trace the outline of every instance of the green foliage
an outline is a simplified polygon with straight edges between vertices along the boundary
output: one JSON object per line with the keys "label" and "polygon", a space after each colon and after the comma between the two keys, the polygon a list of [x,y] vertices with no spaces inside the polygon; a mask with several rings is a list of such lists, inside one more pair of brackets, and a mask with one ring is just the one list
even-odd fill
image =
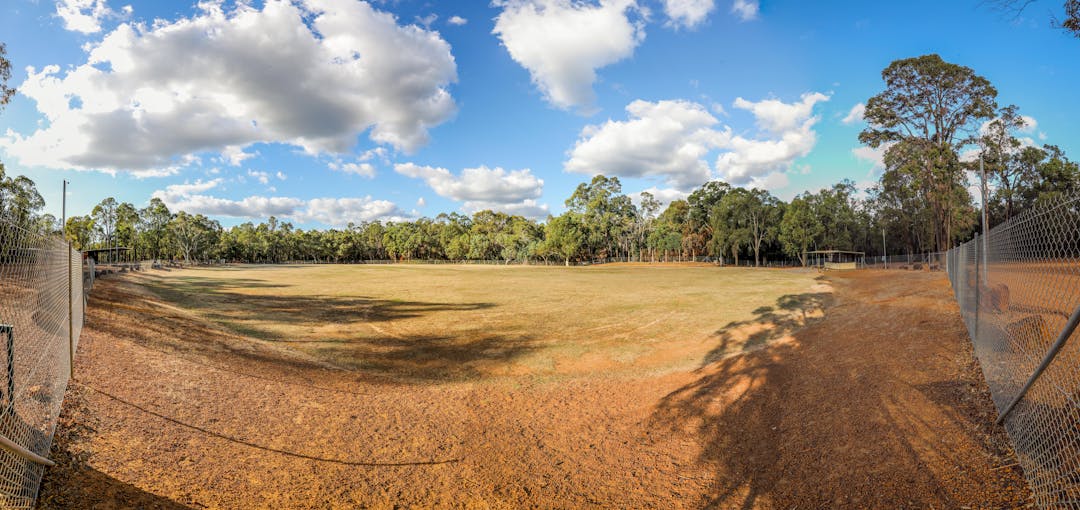
{"label": "green foliage", "polygon": [[806,265],[806,254],[817,239],[821,237],[824,232],[824,227],[819,218],[815,213],[812,198],[796,197],[787,207],[780,225],[778,237],[784,248],[784,252],[790,256],[797,257],[802,265]]}
{"label": "green foliage", "polygon": [[971,198],[964,190],[964,177],[958,154],[960,148],[971,141],[965,134],[981,121],[992,117],[997,107],[996,101],[997,91],[988,81],[967,67],[946,62],[937,55],[926,55],[894,61],[881,73],[887,89],[867,100],[864,116],[869,126],[858,135],[861,142],[875,148],[889,144],[885,157],[887,170],[905,172],[911,185],[931,210],[933,221],[935,249],[946,250],[966,224],[966,210]]}
{"label": "green foliage", "polygon": [[6,43],[0,43],[0,108],[9,103],[16,90],[7,86],[8,82],[11,77],[11,64],[6,55]]}
{"label": "green foliage", "polygon": [[541,245],[541,251],[562,258],[567,266],[579,253],[583,247],[585,238],[584,226],[579,219],[577,214],[573,212],[568,212],[556,217],[550,217],[545,227],[545,238]]}

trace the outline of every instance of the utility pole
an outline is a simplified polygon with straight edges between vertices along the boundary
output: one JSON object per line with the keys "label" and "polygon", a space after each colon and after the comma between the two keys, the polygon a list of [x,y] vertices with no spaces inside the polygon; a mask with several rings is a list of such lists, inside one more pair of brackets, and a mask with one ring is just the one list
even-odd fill
{"label": "utility pole", "polygon": [[67,277],[68,315],[69,357],[69,378],[74,380],[74,369],[75,345],[73,331],[73,282],[72,252],[71,243],[66,232],[66,190],[68,182],[66,179],[62,181],[62,232],[65,240],[67,264]]}
{"label": "utility pole", "polygon": [[885,228],[883,225],[882,229],[883,249],[883,258],[884,268],[888,270],[887,263],[887,258],[886,237]]}
{"label": "utility pole", "polygon": [[988,197],[987,180],[984,166],[983,155],[983,148],[980,143],[979,163],[981,180],[982,210],[983,252],[983,259],[982,263],[983,267],[983,278],[984,284],[989,285],[988,276],[988,242],[989,238],[988,217]]}

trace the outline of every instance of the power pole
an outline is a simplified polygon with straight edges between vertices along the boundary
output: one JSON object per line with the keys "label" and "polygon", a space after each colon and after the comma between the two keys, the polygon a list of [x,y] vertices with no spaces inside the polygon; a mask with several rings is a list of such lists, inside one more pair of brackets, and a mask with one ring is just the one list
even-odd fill
{"label": "power pole", "polygon": [[68,181],[63,180],[62,193],[62,232],[66,242],[67,274],[68,314],[69,358],[69,378],[74,380],[74,369],[75,345],[73,331],[73,271],[71,242],[66,233],[66,190]]}
{"label": "power pole", "polygon": [[989,285],[988,276],[988,242],[989,238],[988,217],[988,196],[987,181],[983,159],[983,151],[980,146],[979,162],[981,181],[982,209],[983,254],[983,259],[982,263],[983,267],[983,278],[984,284]]}
{"label": "power pole", "polygon": [[883,249],[883,256],[884,268],[888,270],[887,263],[887,256],[886,237],[885,228],[883,225],[882,229]]}

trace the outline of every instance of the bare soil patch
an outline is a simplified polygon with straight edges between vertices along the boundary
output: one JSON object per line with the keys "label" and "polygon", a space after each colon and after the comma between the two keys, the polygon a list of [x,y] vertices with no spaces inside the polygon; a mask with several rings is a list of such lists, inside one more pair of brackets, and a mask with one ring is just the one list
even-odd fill
{"label": "bare soil patch", "polygon": [[[522,357],[484,359],[464,375],[451,371],[437,379],[418,378],[411,363],[370,371],[274,339],[275,328],[232,315],[217,321],[198,308],[178,306],[147,290],[152,283],[122,278],[101,281],[93,296],[77,360],[76,379],[68,393],[52,455],[61,465],[48,471],[40,500],[41,508],[343,508],[363,507],[548,508],[1005,508],[1025,505],[1029,496],[1002,430],[993,426],[993,410],[944,275],[938,273],[863,271],[828,275],[824,285],[781,296],[733,320],[720,320],[706,337],[673,341],[693,363],[669,359],[658,349],[622,360],[607,348],[582,351],[580,363],[561,365],[562,353],[554,357],[555,376],[539,364],[524,364],[521,372],[503,369]],[[368,343],[384,339],[395,353],[394,335],[365,332]],[[390,332],[409,331],[410,323],[376,322]],[[545,350],[547,337],[536,336],[529,354]],[[655,328],[675,328],[660,315]],[[503,349],[497,342],[476,349]]]}

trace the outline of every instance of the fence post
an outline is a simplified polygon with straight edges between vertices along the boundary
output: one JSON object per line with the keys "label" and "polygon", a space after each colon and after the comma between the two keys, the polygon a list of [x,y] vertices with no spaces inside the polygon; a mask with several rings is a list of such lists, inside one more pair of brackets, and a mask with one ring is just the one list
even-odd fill
{"label": "fence post", "polygon": [[67,286],[68,308],[68,329],[69,351],[69,378],[74,379],[74,368],[75,346],[73,330],[73,286],[72,281],[73,275],[72,250],[70,241],[66,243],[67,265]]}
{"label": "fence post", "polygon": [[975,276],[974,280],[975,284],[975,301],[974,305],[975,309],[974,316],[974,329],[973,339],[977,344],[979,335],[979,311],[981,307],[981,298],[980,294],[981,288],[980,261],[979,256],[980,252],[979,245],[979,234],[976,233],[974,246],[975,248]]}

